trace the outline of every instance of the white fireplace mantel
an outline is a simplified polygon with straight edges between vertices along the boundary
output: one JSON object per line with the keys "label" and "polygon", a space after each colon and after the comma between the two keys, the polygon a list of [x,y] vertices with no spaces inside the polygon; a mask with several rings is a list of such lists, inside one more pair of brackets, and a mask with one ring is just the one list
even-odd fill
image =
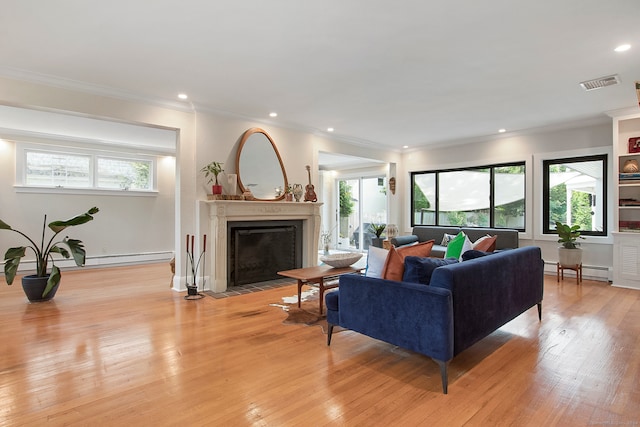
{"label": "white fireplace mantel", "polygon": [[231,200],[214,200],[201,202],[208,205],[209,227],[207,234],[211,236],[209,261],[210,271],[210,290],[217,292],[223,292],[227,290],[227,222],[232,221],[298,220],[303,220],[303,258],[302,262],[304,267],[317,265],[319,239],[321,222],[320,209],[323,203],[299,202],[245,201]]}

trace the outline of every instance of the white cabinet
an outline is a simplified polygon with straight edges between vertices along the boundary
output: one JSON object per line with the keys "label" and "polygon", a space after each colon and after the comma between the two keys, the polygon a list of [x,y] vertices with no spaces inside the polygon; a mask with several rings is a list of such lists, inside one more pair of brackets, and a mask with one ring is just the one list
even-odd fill
{"label": "white cabinet", "polygon": [[623,287],[627,288],[640,289],[640,234],[634,233],[618,233],[614,232],[613,275],[613,286]]}
{"label": "white cabinet", "polygon": [[613,286],[640,289],[640,170],[637,176],[624,173],[624,165],[631,163],[636,163],[640,166],[640,153],[629,147],[629,139],[634,138],[640,138],[640,112],[632,114],[613,118],[613,161],[614,169],[613,173],[614,185],[614,222],[613,279]]}

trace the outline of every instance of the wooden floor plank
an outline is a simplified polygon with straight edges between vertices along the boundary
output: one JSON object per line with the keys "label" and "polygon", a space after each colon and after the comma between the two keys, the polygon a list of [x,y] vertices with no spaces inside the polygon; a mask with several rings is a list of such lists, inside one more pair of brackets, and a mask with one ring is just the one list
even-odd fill
{"label": "wooden floor plank", "polygon": [[451,364],[449,395],[442,395],[438,366],[427,357],[348,331],[336,333],[329,348],[322,327],[282,324],[287,314],[278,306],[284,297],[296,296],[296,284],[230,298],[189,301],[165,286],[171,274],[166,263],[139,266],[65,271],[60,289],[53,302],[28,304],[19,284],[0,287],[0,420],[2,426],[33,425],[243,425],[264,426],[327,425],[634,425],[640,417],[640,292],[586,280],[578,287],[572,279],[557,283],[555,276],[546,276],[542,323],[538,321],[535,307],[456,357]]}

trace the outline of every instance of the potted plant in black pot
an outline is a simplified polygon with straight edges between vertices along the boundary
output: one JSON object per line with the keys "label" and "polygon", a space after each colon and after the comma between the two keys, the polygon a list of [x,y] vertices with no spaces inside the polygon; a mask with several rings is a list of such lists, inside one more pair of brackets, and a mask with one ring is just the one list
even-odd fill
{"label": "potted plant in black pot", "polygon": [[376,237],[372,239],[372,245],[376,247],[382,248],[383,246],[383,240],[385,240],[381,237],[386,227],[386,224],[380,224],[372,223],[370,226],[370,230],[374,233]]}
{"label": "potted plant in black pot", "polygon": [[[61,240],[55,241],[58,234],[69,227],[83,224],[93,220],[93,215],[100,211],[96,206],[84,213],[65,221],[54,221],[48,224],[48,228],[55,234],[47,242],[45,238],[47,223],[45,214],[44,218],[40,244],[21,231],[14,229],[0,219],[0,230],[9,230],[20,234],[29,241],[29,245],[11,248],[6,251],[4,258],[5,262],[4,267],[5,277],[8,285],[13,284],[21,259],[27,254],[27,249],[31,249],[36,257],[36,274],[22,277],[23,290],[31,302],[50,300],[54,297],[60,283],[61,275],[59,268],[54,264],[53,254],[56,253],[68,259],[72,256],[77,266],[84,266],[86,254],[82,240],[70,239],[67,235]],[[51,264],[50,273],[48,270],[49,260]]]}
{"label": "potted plant in black pot", "polygon": [[580,227],[579,225],[575,225],[571,226],[560,222],[556,222],[556,231],[559,237],[558,242],[562,244],[558,249],[559,253],[559,262],[562,267],[576,267],[582,263],[582,249],[577,247],[581,244],[576,240],[584,238],[579,231]]}

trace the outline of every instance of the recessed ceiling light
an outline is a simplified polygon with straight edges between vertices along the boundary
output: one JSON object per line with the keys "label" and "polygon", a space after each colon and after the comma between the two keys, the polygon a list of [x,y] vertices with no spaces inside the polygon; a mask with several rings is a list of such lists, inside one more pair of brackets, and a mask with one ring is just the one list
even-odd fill
{"label": "recessed ceiling light", "polygon": [[327,129],[328,132],[333,132],[334,130],[334,128],[330,127],[328,128]]}
{"label": "recessed ceiling light", "polygon": [[279,115],[275,112],[271,112],[270,114],[269,112],[269,116],[273,118],[277,117]]}
{"label": "recessed ceiling light", "polygon": [[410,147],[408,145],[404,145],[403,148],[406,149]]}
{"label": "recessed ceiling light", "polygon": [[188,99],[188,95],[184,93],[180,93],[179,95],[178,93],[178,98],[182,100],[184,100]]}
{"label": "recessed ceiling light", "polygon": [[623,52],[628,50],[632,47],[631,46],[630,44],[624,44],[617,46],[614,50],[617,52]]}
{"label": "recessed ceiling light", "polygon": [[506,132],[506,129],[502,128],[498,130],[499,133],[503,133]]}

